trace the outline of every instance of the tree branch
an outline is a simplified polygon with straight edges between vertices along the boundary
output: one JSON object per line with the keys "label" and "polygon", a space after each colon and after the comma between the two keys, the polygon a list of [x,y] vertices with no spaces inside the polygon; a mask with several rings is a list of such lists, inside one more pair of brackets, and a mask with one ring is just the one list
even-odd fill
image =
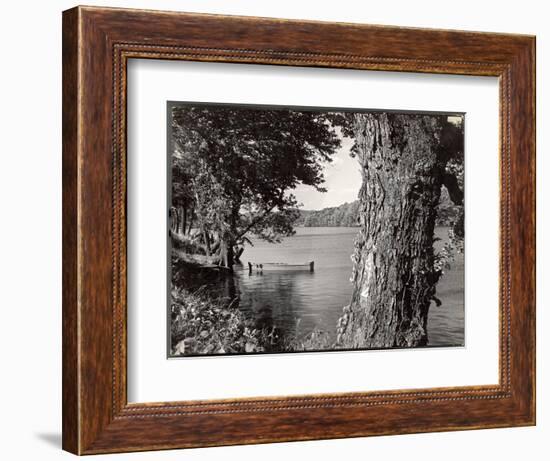
{"label": "tree branch", "polygon": [[236,240],[237,240],[243,236],[251,229],[263,219],[274,209],[276,205],[274,205],[268,209],[264,210],[264,211],[261,215],[256,217],[252,221],[235,239]]}
{"label": "tree branch", "polygon": [[254,219],[252,221],[244,230],[245,231],[240,232],[238,236],[236,236],[235,241],[242,237],[243,236],[270,213],[271,213],[276,206],[277,206],[277,202],[281,201],[284,196],[284,194],[285,190],[281,190],[281,191],[275,204],[268,208],[266,208],[262,214]]}

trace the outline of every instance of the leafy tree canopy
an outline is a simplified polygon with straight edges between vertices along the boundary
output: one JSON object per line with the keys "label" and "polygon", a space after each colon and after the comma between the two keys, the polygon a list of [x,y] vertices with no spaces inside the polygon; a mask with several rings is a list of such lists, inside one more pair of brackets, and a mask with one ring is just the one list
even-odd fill
{"label": "leafy tree canopy", "polygon": [[213,233],[230,247],[242,243],[249,231],[269,241],[277,241],[282,236],[293,234],[292,222],[297,218],[297,199],[291,191],[300,184],[310,185],[323,192],[323,164],[331,161],[331,156],[340,146],[340,140],[327,114],[293,110],[271,110],[267,109],[201,106],[180,106],[172,109],[173,154],[173,197],[175,201],[191,203]]}

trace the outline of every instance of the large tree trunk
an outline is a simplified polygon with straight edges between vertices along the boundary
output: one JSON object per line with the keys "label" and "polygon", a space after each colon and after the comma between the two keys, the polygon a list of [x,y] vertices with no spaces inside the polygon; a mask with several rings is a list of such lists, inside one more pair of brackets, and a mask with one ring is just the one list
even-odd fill
{"label": "large tree trunk", "polygon": [[338,339],[342,346],[352,348],[414,347],[428,344],[427,323],[428,311],[440,273],[434,267],[434,251],[433,247],[436,207],[439,201],[445,161],[440,154],[439,141],[440,128],[436,117],[425,115],[380,114],[355,114],[354,129],[363,181],[359,194],[361,230],[355,244],[352,280],[354,287],[351,302],[340,322]]}
{"label": "large tree trunk", "polygon": [[219,247],[219,257],[220,265],[232,271],[235,263],[234,246],[232,242],[225,239],[221,239]]}
{"label": "large tree trunk", "polygon": [[239,261],[240,255],[243,253],[237,247],[235,239],[238,234],[237,225],[240,207],[240,200],[237,200],[232,204],[229,222],[229,231],[223,235],[220,236],[220,261],[222,265],[231,270],[233,270],[233,266]]}

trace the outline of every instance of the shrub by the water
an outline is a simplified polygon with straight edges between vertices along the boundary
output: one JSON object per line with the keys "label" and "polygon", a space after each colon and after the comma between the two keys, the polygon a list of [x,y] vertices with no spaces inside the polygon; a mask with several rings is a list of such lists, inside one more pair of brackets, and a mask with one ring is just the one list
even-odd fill
{"label": "shrub by the water", "polygon": [[204,255],[205,253],[204,248],[197,242],[191,238],[187,236],[180,235],[175,233],[171,233],[171,237],[172,247],[185,253],[191,254]]}
{"label": "shrub by the water", "polygon": [[260,328],[255,327],[254,321],[249,319],[236,307],[225,299],[213,299],[199,290],[194,293],[184,290],[173,289],[172,295],[171,313],[172,317],[171,328],[171,356],[181,356],[222,354],[234,354],[268,352],[284,352],[322,350],[330,349],[333,345],[328,333],[316,330],[300,338],[296,334],[290,337],[280,338],[274,329]]}
{"label": "shrub by the water", "polygon": [[314,331],[301,337],[295,336],[290,338],[286,341],[284,349],[289,352],[300,351],[310,351],[333,350],[338,348],[331,336],[328,332],[315,329]]}
{"label": "shrub by the water", "polygon": [[263,352],[272,339],[268,332],[256,329],[251,321],[245,318],[244,314],[237,308],[222,299],[216,300],[211,299],[206,295],[198,293],[190,293],[185,290],[173,290],[171,310],[172,318],[171,326],[172,356],[185,355],[228,354]]}

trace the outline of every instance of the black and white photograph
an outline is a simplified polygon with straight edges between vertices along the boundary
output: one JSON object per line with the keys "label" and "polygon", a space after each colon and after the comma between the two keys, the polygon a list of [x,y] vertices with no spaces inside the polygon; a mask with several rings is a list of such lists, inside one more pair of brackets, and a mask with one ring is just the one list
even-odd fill
{"label": "black and white photograph", "polygon": [[464,276],[464,112],[421,112],[360,108],[270,106],[168,101],[167,106],[167,242],[168,260],[167,301],[168,357],[340,351],[464,346],[465,329]]}
{"label": "black and white photograph", "polygon": [[366,457],[391,461],[474,461],[485,454],[498,461],[543,461],[550,458],[550,212],[550,104],[550,33],[547,3],[531,0],[518,3],[468,1],[446,4],[436,1],[333,2],[228,0],[63,0],[4,2],[1,15],[3,56],[0,152],[2,307],[2,460],[68,461],[70,456],[97,456],[90,461],[331,461]]}

